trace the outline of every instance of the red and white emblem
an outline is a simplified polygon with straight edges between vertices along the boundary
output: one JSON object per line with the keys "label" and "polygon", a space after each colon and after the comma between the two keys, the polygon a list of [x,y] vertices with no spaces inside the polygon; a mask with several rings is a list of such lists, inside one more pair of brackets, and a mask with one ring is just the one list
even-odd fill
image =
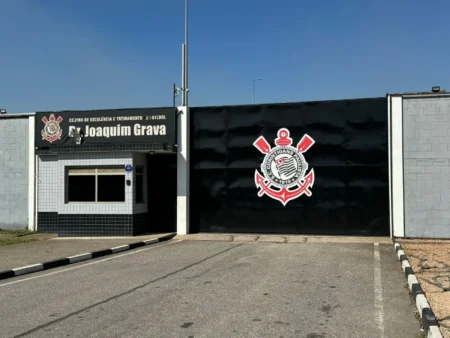
{"label": "red and white emblem", "polygon": [[256,169],[255,174],[255,183],[258,189],[259,187],[258,196],[261,197],[265,194],[270,197],[281,202],[284,206],[290,201],[299,197],[304,194],[311,196],[312,194],[309,188],[313,186],[315,176],[312,168],[307,175],[308,165],[303,155],[315,142],[309,135],[305,134],[298,144],[296,148],[292,146],[293,140],[289,136],[289,129],[283,128],[277,132],[278,138],[275,139],[276,147],[272,148],[263,136],[259,137],[253,144],[260,152],[266,155],[261,166],[262,176]]}
{"label": "red and white emblem", "polygon": [[61,138],[62,132],[62,128],[61,130],[60,124],[63,119],[61,116],[56,119],[54,114],[51,114],[49,118],[43,117],[42,120],[43,121],[45,125],[41,133],[44,141],[44,139],[52,143]]}

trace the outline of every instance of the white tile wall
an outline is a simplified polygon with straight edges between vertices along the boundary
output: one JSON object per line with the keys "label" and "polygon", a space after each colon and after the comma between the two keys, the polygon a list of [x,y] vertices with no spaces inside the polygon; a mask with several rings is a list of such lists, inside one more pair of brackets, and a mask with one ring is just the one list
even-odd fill
{"label": "white tile wall", "polygon": [[61,214],[132,214],[134,197],[133,195],[133,174],[125,173],[127,179],[132,179],[132,184],[125,187],[126,198],[126,202],[118,203],[65,203],[65,168],[68,166],[90,166],[113,165],[120,165],[124,167],[128,164],[133,165],[133,152],[105,152],[103,153],[76,153],[60,154],[55,156],[41,155],[39,161],[39,212],[57,212]]}

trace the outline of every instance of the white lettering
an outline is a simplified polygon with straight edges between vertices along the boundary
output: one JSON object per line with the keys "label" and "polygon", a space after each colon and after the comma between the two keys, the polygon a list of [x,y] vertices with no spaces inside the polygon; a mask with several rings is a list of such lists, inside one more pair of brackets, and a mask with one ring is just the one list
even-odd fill
{"label": "white lettering", "polygon": [[139,124],[135,124],[133,128],[133,132],[135,136],[141,136],[166,135],[166,126],[164,125],[151,125],[143,126]]}
{"label": "white lettering", "polygon": [[140,124],[139,126],[139,124],[135,124],[134,127],[134,135],[137,136],[141,136]]}
{"label": "white lettering", "polygon": [[95,137],[95,128],[91,128],[88,126],[86,126],[86,130],[89,130],[89,137]]}
{"label": "white lettering", "polygon": [[129,126],[123,126],[120,128],[120,132],[122,136],[131,136],[131,127]]}

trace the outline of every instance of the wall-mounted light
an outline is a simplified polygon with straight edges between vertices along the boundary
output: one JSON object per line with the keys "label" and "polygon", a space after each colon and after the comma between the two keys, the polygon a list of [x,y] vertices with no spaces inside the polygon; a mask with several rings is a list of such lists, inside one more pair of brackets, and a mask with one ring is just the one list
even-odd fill
{"label": "wall-mounted light", "polygon": [[436,93],[439,92],[440,92],[441,88],[440,90],[440,86],[433,86],[432,88],[432,92]]}

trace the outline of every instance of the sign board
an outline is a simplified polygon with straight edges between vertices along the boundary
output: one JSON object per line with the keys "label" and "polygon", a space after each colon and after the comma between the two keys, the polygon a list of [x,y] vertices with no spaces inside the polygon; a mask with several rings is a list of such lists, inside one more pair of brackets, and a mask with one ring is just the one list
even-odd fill
{"label": "sign board", "polygon": [[125,170],[127,173],[131,173],[132,171],[132,166],[131,165],[127,165],[125,166]]}
{"label": "sign board", "polygon": [[148,108],[105,110],[77,111],[43,112],[36,112],[36,133],[35,139],[37,147],[46,147],[77,144],[81,145],[88,145],[137,143],[141,144],[156,143],[176,144],[176,108],[169,108]]}

